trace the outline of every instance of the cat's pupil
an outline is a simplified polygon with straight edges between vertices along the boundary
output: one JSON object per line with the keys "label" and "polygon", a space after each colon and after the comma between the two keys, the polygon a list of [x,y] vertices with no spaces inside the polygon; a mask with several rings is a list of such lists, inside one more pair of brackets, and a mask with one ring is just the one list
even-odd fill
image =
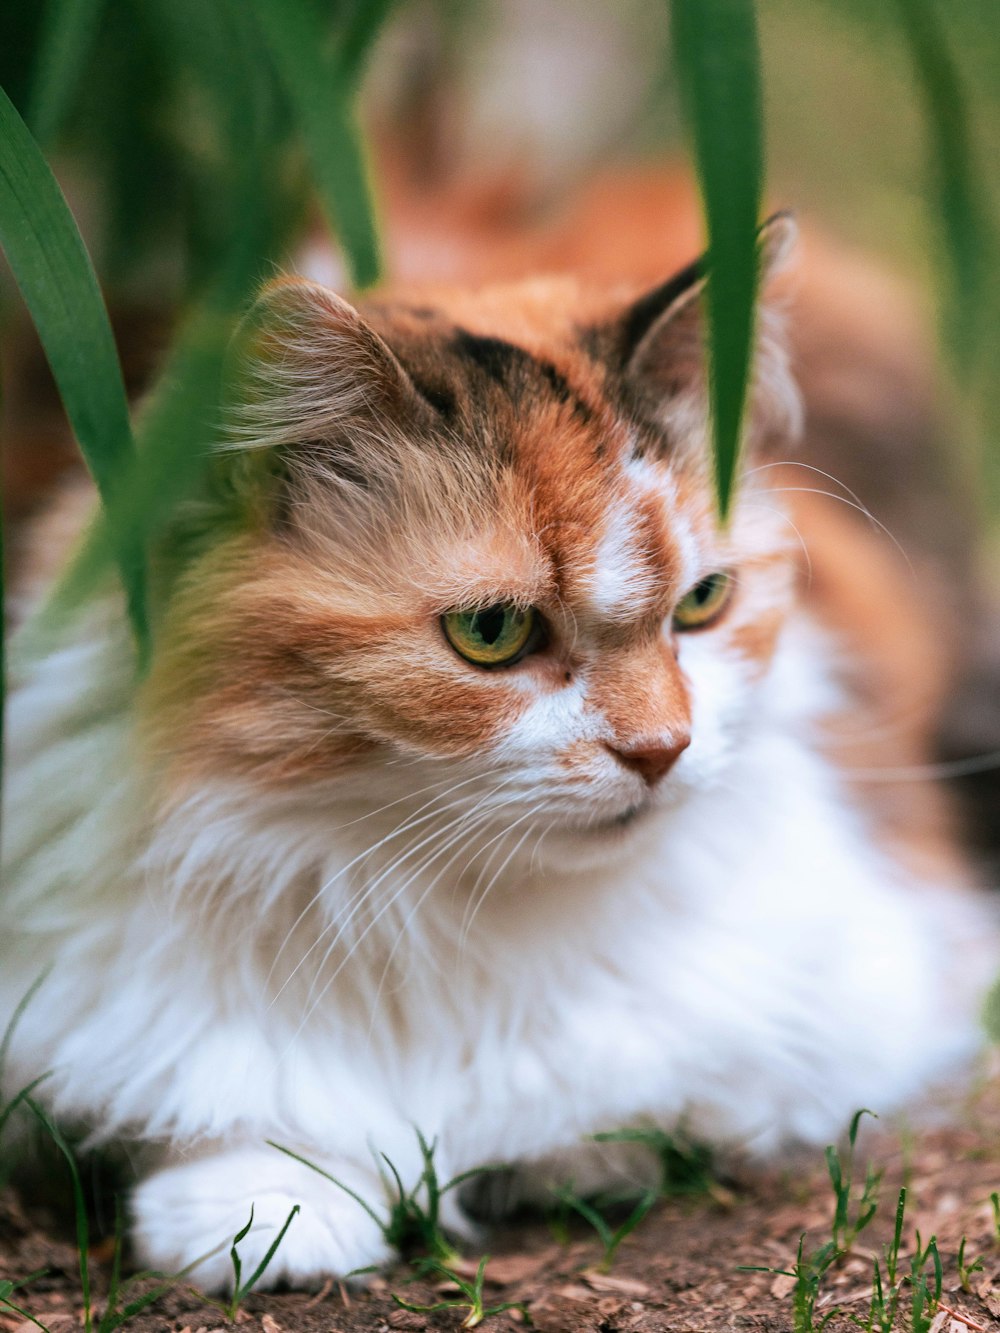
{"label": "cat's pupil", "polygon": [[506,620],[506,610],[500,606],[494,606],[477,614],[474,620],[474,629],[484,643],[491,645],[495,643],[502,631]]}
{"label": "cat's pupil", "polygon": [[714,590],[716,582],[716,578],[712,576],[698,583],[693,591],[695,600],[699,606],[704,605],[710,598]]}

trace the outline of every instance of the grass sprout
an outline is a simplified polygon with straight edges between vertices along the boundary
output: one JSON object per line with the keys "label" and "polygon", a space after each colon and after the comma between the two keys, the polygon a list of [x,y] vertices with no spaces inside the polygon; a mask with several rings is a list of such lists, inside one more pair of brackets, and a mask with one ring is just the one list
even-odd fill
{"label": "grass sprout", "polygon": [[911,1258],[908,1278],[911,1296],[910,1303],[910,1326],[913,1333],[928,1333],[941,1298],[943,1281],[942,1264],[935,1237],[931,1237],[926,1247],[922,1247],[920,1232],[916,1231],[916,1250]]}
{"label": "grass sprout", "polygon": [[789,1269],[755,1266],[741,1266],[740,1271],[761,1272],[794,1278],[792,1292],[794,1333],[820,1333],[832,1319],[842,1313],[840,1307],[834,1306],[817,1320],[817,1306],[820,1299],[822,1281],[829,1269],[836,1263],[839,1256],[833,1241],[810,1253],[805,1252],[805,1232],[799,1238],[796,1257],[793,1267]]}
{"label": "grass sprout", "polygon": [[960,1242],[957,1258],[957,1267],[961,1289],[966,1293],[971,1293],[971,1286],[970,1279],[975,1273],[984,1271],[984,1260],[980,1257],[967,1264],[965,1260],[965,1253],[967,1238],[963,1235]]}
{"label": "grass sprout", "polygon": [[251,1231],[254,1221],[254,1208],[252,1204],[248,1221],[234,1236],[230,1249],[230,1255],[233,1271],[233,1292],[229,1301],[219,1306],[223,1311],[230,1322],[235,1321],[241,1305],[246,1296],[252,1291],[271,1263],[293,1220],[300,1211],[300,1205],[294,1204],[280,1229],[258,1265],[247,1280],[243,1282],[243,1266],[238,1247]]}
{"label": "grass sprout", "polygon": [[902,1186],[899,1191],[895,1215],[893,1239],[890,1245],[886,1248],[885,1259],[888,1276],[891,1284],[896,1282],[897,1277],[907,1196],[907,1186]]}
{"label": "grass sprout", "polygon": [[568,1210],[575,1212],[591,1225],[597,1233],[603,1247],[603,1254],[597,1269],[603,1273],[609,1272],[614,1262],[620,1245],[647,1215],[660,1196],[656,1190],[647,1190],[638,1199],[624,1220],[616,1228],[607,1220],[602,1209],[616,1206],[624,1201],[618,1199],[588,1200],[575,1193],[570,1185],[554,1190],[555,1196],[564,1209],[563,1221]]}
{"label": "grass sprout", "polygon": [[[22,1089],[5,1105],[0,1108],[0,1135],[1,1137],[11,1116],[22,1104],[26,1107],[34,1090],[49,1077],[51,1073],[47,1072],[38,1076]],[[0,1168],[0,1185],[6,1184],[6,1173]]]}
{"label": "grass sprout", "polygon": [[[123,1239],[125,1231],[120,1205],[116,1199],[114,1249],[107,1299],[102,1314],[95,1316],[90,1269],[90,1234],[85,1197],[74,1151],[51,1117],[29,1094],[42,1079],[38,1078],[14,1099],[33,1114],[64,1160],[69,1171],[74,1214],[76,1245],[79,1258],[80,1287],[84,1333],[113,1333],[162,1297],[203,1261],[217,1253],[222,1245],[197,1258],[178,1274],[169,1274],[148,1270],[133,1275],[123,1282],[121,1276]],[[7,1280],[0,1282],[0,1306],[6,1305],[40,1328],[45,1328],[36,1318],[16,1305],[11,1298],[14,1291],[41,1276],[42,1270],[14,1283]],[[238,1277],[236,1282],[237,1303],[258,1281],[287,1229],[290,1218],[250,1280],[240,1289]],[[138,1285],[154,1279],[158,1285],[148,1290],[132,1295]]]}
{"label": "grass sprout", "polygon": [[25,1287],[46,1273],[45,1268],[34,1272],[21,1279],[15,1280],[4,1279],[0,1280],[0,1308],[6,1308],[18,1314],[21,1318],[30,1322],[45,1333],[50,1333],[47,1327],[12,1299],[15,1292],[20,1288]]}
{"label": "grass sprout", "polygon": [[97,1323],[97,1333],[112,1333],[158,1300],[172,1288],[176,1279],[168,1278],[155,1287],[128,1300],[127,1293],[145,1280],[152,1278],[164,1278],[163,1274],[148,1272],[137,1273],[123,1283],[121,1279],[121,1261],[124,1231],[120,1200],[115,1199],[115,1213],[114,1249],[108,1294],[104,1311]]}
{"label": "grass sprout", "polygon": [[392,1301],[405,1310],[416,1313],[432,1313],[454,1309],[463,1309],[467,1312],[461,1326],[465,1329],[473,1329],[489,1317],[512,1309],[525,1310],[523,1303],[508,1302],[486,1307],[483,1291],[486,1267],[490,1256],[485,1254],[480,1260],[474,1278],[469,1281],[449,1266],[433,1260],[423,1260],[417,1266],[421,1276],[438,1276],[455,1285],[461,1293],[460,1298],[446,1299],[430,1304],[418,1304],[407,1301],[396,1293],[392,1293]]}
{"label": "grass sprout", "polygon": [[682,1128],[670,1133],[654,1127],[643,1127],[595,1134],[593,1140],[600,1143],[634,1143],[645,1147],[657,1158],[660,1168],[659,1194],[663,1197],[718,1196],[719,1187],[714,1170],[714,1156],[709,1146],[690,1137]]}
{"label": "grass sprout", "polygon": [[420,1131],[416,1131],[423,1167],[414,1186],[407,1190],[396,1164],[384,1153],[380,1153],[379,1169],[388,1199],[388,1214],[384,1218],[370,1202],[344,1182],[310,1160],[274,1141],[268,1140],[270,1145],[314,1171],[338,1187],[358,1204],[377,1226],[387,1245],[407,1259],[424,1259],[446,1264],[454,1262],[459,1256],[441,1224],[440,1205],[444,1196],[467,1181],[485,1173],[500,1169],[496,1166],[488,1165],[463,1172],[441,1184],[434,1160],[438,1140],[428,1141]]}
{"label": "grass sprout", "polygon": [[[483,1291],[488,1254],[480,1259],[474,1278],[468,1279],[454,1267],[460,1256],[449,1240],[440,1220],[441,1199],[449,1192],[469,1180],[500,1167],[488,1165],[463,1172],[441,1184],[435,1162],[437,1143],[416,1130],[423,1167],[415,1185],[407,1190],[398,1167],[385,1153],[380,1153],[379,1169],[388,1199],[388,1214],[384,1218],[370,1202],[344,1182],[310,1160],[271,1140],[269,1145],[313,1170],[352,1198],[377,1226],[387,1244],[398,1252],[411,1266],[414,1278],[435,1276],[456,1286],[461,1296],[423,1305],[413,1303],[392,1292],[392,1299],[401,1308],[416,1313],[431,1313],[455,1309],[466,1310],[462,1328],[475,1328],[488,1317],[511,1309],[525,1309],[521,1303],[509,1302],[486,1307]],[[360,1268],[346,1276],[354,1276],[376,1271],[372,1268]]]}
{"label": "grass sprout", "polygon": [[[16,1029],[29,1005],[49,974],[50,969],[45,969],[34,981],[16,1006],[0,1038],[0,1089],[2,1091],[9,1053]],[[51,1075],[48,1071],[34,1079],[16,1093],[6,1104],[0,1103],[0,1139],[15,1111],[20,1107],[27,1109],[27,1102],[34,1090]],[[0,1189],[7,1184],[13,1163],[6,1162],[0,1156]]]}
{"label": "grass sprout", "polygon": [[[891,1241],[884,1249],[881,1263],[876,1256],[872,1261],[872,1296],[868,1308],[868,1319],[860,1326],[870,1333],[890,1333],[896,1326],[907,1289],[913,1333],[930,1328],[932,1313],[941,1297],[941,1259],[934,1236],[924,1248],[920,1238],[920,1232],[916,1232],[916,1249],[909,1261],[909,1273],[901,1272],[900,1258],[903,1247],[903,1224],[907,1207],[907,1188],[902,1187],[896,1201],[896,1218]],[[933,1282],[928,1286],[927,1263],[932,1264]],[[958,1262],[963,1261],[965,1237]]]}
{"label": "grass sprout", "polygon": [[32,983],[15,1008],[4,1030],[3,1035],[0,1039],[0,1086],[2,1083],[11,1044],[17,1028],[26,1010],[36,994],[47,978],[52,969],[46,968]]}
{"label": "grass sprout", "polygon": [[832,1226],[832,1242],[839,1256],[849,1253],[858,1237],[870,1223],[876,1214],[882,1174],[869,1163],[860,1199],[854,1199],[854,1183],[855,1147],[861,1119],[866,1115],[876,1118],[873,1112],[861,1108],[852,1118],[848,1133],[848,1152],[843,1158],[835,1145],[829,1145],[825,1150],[827,1169],[835,1197],[835,1211]]}
{"label": "grass sprout", "polygon": [[[820,1333],[836,1317],[846,1318],[867,1333],[891,1333],[900,1326],[899,1319],[905,1308],[909,1333],[928,1333],[941,1298],[943,1273],[936,1237],[924,1244],[919,1231],[915,1232],[915,1246],[906,1264],[903,1259],[903,1238],[908,1188],[902,1187],[897,1195],[892,1239],[872,1261],[871,1295],[866,1319],[835,1305],[819,1313],[829,1299],[822,1290],[826,1275],[848,1257],[859,1235],[871,1224],[879,1208],[882,1173],[869,1164],[859,1195],[854,1179],[855,1147],[861,1116],[873,1113],[863,1110],[856,1113],[849,1127],[847,1155],[843,1158],[833,1145],[825,1150],[825,1160],[835,1200],[830,1239],[816,1249],[807,1253],[805,1232],[800,1237],[795,1261],[791,1268],[745,1267],[742,1271],[768,1272],[793,1278],[793,1333]],[[965,1237],[958,1258],[959,1274],[964,1286],[970,1274],[982,1268],[981,1262],[964,1265]]]}
{"label": "grass sprout", "polygon": [[91,1333],[93,1326],[89,1261],[89,1228],[84,1194],[74,1153],[51,1117],[28,1095],[22,1098],[26,1107],[32,1112],[63,1157],[70,1173],[74,1212],[76,1239],[78,1253],[84,1327],[85,1333]]}

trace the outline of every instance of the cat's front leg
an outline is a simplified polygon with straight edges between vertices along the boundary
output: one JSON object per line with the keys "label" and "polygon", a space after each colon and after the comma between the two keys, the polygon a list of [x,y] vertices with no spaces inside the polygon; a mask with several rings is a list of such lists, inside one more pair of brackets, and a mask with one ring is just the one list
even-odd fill
{"label": "cat's front leg", "polygon": [[[259,1285],[268,1287],[283,1279],[297,1285],[329,1276],[343,1276],[355,1270],[385,1264],[391,1252],[375,1220],[345,1190],[280,1151],[263,1144],[227,1147],[169,1163],[142,1181],[133,1196],[134,1240],[143,1264],[170,1274],[187,1269],[187,1276],[210,1293],[233,1288],[232,1240],[253,1214],[253,1227],[238,1247],[244,1279],[254,1272],[295,1206],[300,1206]],[[377,1214],[382,1212],[383,1188],[373,1165],[308,1155],[310,1159],[370,1203]]]}

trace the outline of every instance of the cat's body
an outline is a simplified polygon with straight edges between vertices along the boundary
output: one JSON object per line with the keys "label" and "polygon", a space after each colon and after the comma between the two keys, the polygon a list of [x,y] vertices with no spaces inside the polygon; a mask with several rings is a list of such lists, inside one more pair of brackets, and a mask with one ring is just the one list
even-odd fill
{"label": "cat's body", "polygon": [[[249,408],[216,492],[180,525],[152,672],[135,697],[121,609],[109,602],[68,645],[24,666],[12,708],[0,1008],[10,1011],[38,974],[54,964],[13,1035],[12,1085],[51,1069],[45,1093],[56,1112],[149,1148],[133,1211],[140,1250],[157,1268],[181,1268],[229,1239],[253,1210],[260,1253],[296,1202],[302,1205],[269,1276],[341,1273],[385,1257],[379,1229],[346,1193],[266,1144],[282,1142],[369,1199],[380,1199],[379,1152],[412,1184],[421,1168],[416,1130],[435,1140],[442,1178],[487,1162],[523,1163],[537,1180],[556,1169],[590,1188],[634,1165],[586,1143],[587,1135],[646,1122],[753,1147],[834,1135],[858,1106],[894,1107],[976,1046],[976,1007],[995,955],[991,929],[940,845],[931,877],[910,871],[853,804],[824,746],[823,724],[853,707],[837,681],[838,647],[801,605],[795,530],[769,462],[784,457],[797,412],[780,347],[763,337],[749,431],[749,463],[729,530],[718,531],[709,481],[696,280],[691,272],[639,299],[559,281],[366,309],[366,322],[330,293],[294,282],[271,289],[248,336]],[[463,655],[450,620],[456,613],[536,625],[509,663],[488,669]],[[701,624],[684,616],[721,587],[720,610]],[[197,1270],[210,1285],[226,1280],[226,1249]]]}

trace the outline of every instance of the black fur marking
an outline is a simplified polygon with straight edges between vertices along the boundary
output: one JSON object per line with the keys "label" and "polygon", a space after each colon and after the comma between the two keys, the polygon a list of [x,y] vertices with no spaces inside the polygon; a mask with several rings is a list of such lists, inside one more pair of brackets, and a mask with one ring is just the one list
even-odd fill
{"label": "black fur marking", "polygon": [[621,350],[622,366],[626,365],[638,345],[660,316],[666,312],[672,304],[705,277],[706,268],[704,258],[699,258],[633,304],[627,313],[622,327]]}
{"label": "black fur marking", "polygon": [[450,422],[454,420],[457,412],[457,400],[454,391],[448,386],[442,382],[429,383],[414,377],[411,372],[411,380],[416,390],[443,419]]}
{"label": "black fur marking", "polygon": [[521,385],[517,382],[532,374],[542,378],[558,402],[572,405],[574,412],[585,422],[591,420],[592,412],[556,367],[549,361],[537,358],[522,348],[498,338],[474,335],[459,327],[453,339],[453,347],[456,352],[475,363],[489,378],[512,394]]}
{"label": "black fur marking", "polygon": [[550,362],[538,360],[537,365],[542,375],[548,384],[554,396],[562,403],[572,403],[576,397],[565,378]]}
{"label": "black fur marking", "polygon": [[526,362],[532,359],[527,352],[515,345],[494,337],[473,335],[466,330],[458,328],[453,339],[454,350],[461,356],[473,362],[492,380],[503,387],[508,387],[512,375],[523,368]]}
{"label": "black fur marking", "polygon": [[591,409],[553,364],[546,361],[536,361],[538,367],[556,399],[561,403],[571,405],[574,412],[583,423],[589,422],[593,416]]}
{"label": "black fur marking", "polygon": [[629,414],[635,433],[635,442],[630,455],[630,461],[646,459],[664,459],[673,452],[675,444],[669,432],[660,427],[652,427],[638,406],[634,402],[629,405]]}

